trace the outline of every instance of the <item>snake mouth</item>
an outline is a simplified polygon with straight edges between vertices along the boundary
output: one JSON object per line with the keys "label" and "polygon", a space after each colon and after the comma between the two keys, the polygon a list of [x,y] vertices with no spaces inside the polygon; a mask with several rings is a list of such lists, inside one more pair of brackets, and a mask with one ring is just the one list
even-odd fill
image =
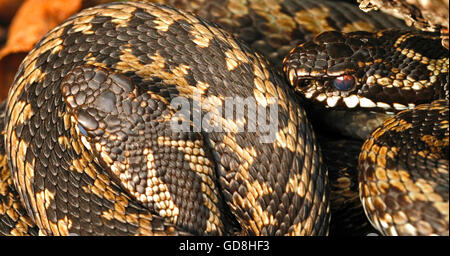
{"label": "snake mouth", "polygon": [[406,105],[398,103],[389,104],[385,102],[376,102],[368,98],[361,96],[353,94],[346,97],[338,96],[333,95],[329,96],[325,93],[306,92],[304,95],[307,99],[322,103],[326,108],[333,108],[340,109],[357,110],[364,109],[370,111],[383,112],[388,113],[393,113],[409,109],[413,109],[416,105],[412,103]]}
{"label": "snake mouth", "polygon": [[357,110],[364,109],[370,111],[383,112],[388,113],[392,113],[409,109],[413,109],[417,104],[411,103],[407,104],[407,105],[399,103],[387,104],[389,103],[378,101],[378,102],[366,97],[354,94],[351,94],[347,96],[335,95],[333,93],[321,92],[311,89],[302,93],[305,98],[317,103],[318,102],[326,108],[344,109],[351,110]]}
{"label": "snake mouth", "polygon": [[353,88],[348,91],[337,91],[333,88],[329,87],[333,80],[333,78],[324,81],[322,80],[315,80],[312,78],[298,78],[292,75],[289,79],[295,90],[305,98],[310,101],[315,102],[324,107],[327,108],[354,110],[363,109],[370,111],[392,113],[413,108],[417,105],[413,103],[405,104],[395,102],[393,103],[389,103],[381,101],[376,101],[364,96],[356,94],[356,90]]}
{"label": "snake mouth", "polygon": [[366,96],[361,90],[361,85],[365,82],[349,74],[341,74],[337,76],[330,76],[322,74],[319,77],[319,72],[314,72],[306,71],[293,67],[287,66],[285,70],[288,80],[295,91],[310,101],[314,102],[321,106],[328,108],[354,110],[363,109],[369,111],[392,113],[414,108],[417,104],[413,103],[390,102],[381,100],[378,101]]}
{"label": "snake mouth", "polygon": [[292,68],[288,72],[288,80],[295,90],[307,99],[323,104],[327,108],[347,108],[352,109],[358,106],[365,108],[373,108],[377,107],[376,103],[369,99],[352,94],[350,93],[355,89],[354,85],[350,90],[338,91],[330,87],[331,82],[333,78],[324,79],[322,76],[320,79],[314,78],[309,72],[306,77],[303,71]]}

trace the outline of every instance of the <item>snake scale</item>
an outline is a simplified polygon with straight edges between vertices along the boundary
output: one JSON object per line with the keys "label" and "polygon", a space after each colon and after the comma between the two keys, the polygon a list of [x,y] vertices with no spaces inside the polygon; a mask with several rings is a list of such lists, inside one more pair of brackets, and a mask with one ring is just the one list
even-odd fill
{"label": "snake scale", "polygon": [[[0,107],[2,132],[0,166],[0,233],[7,235],[177,235],[181,234],[232,235],[327,235],[330,228],[330,187],[327,171],[314,130],[303,107],[306,102],[289,85],[281,74],[282,59],[299,43],[317,39],[314,35],[329,30],[348,32],[360,30],[373,31],[393,27],[405,27],[399,20],[378,13],[364,14],[355,7],[345,3],[307,1],[218,1],[168,1],[174,8],[156,4],[133,2],[112,3],[83,10],[50,32],[38,43],[21,64],[7,100]],[[448,158],[446,171],[445,160],[439,160],[440,179],[447,182],[447,194],[425,185],[421,186],[432,190],[434,202],[425,206],[441,215],[429,224],[419,223],[420,234],[439,233],[448,235]],[[228,98],[252,99],[258,114],[262,113],[255,132],[240,132],[239,127],[250,128],[256,117],[241,115],[234,109],[232,118],[221,114]],[[434,134],[425,141],[425,145],[434,145],[432,155],[448,155],[448,104],[439,102],[429,108],[447,109],[429,124],[445,126],[445,113],[447,119],[443,134]],[[363,202],[369,216],[381,215],[381,222],[370,221],[381,230],[392,223],[385,216],[393,216],[397,224],[398,214],[380,212],[380,196]],[[373,179],[382,175],[382,170],[374,169],[372,153],[364,149],[379,143],[369,139],[360,156],[361,166],[365,166],[373,183],[386,190],[385,183]],[[221,129],[203,122],[201,129],[195,121],[197,115],[221,124]],[[178,111],[185,105],[194,112],[182,116]],[[173,129],[173,118],[183,125],[187,130]],[[362,188],[365,196],[370,198],[373,184]],[[262,124],[277,123],[274,129],[264,130]],[[383,137],[386,131],[378,130],[374,137]],[[447,147],[446,154],[438,149],[437,144]],[[405,126],[402,118],[391,123]],[[389,207],[396,204],[388,195]],[[421,105],[417,111],[430,111]],[[202,18],[187,13],[194,12]]]}

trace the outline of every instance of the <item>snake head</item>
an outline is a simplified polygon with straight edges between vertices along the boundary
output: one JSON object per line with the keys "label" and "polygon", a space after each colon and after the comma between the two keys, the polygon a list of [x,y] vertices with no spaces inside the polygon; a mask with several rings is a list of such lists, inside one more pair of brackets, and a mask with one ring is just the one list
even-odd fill
{"label": "snake head", "polygon": [[367,109],[379,111],[398,111],[413,107],[417,104],[429,102],[435,99],[443,98],[448,96],[448,82],[448,51],[442,47],[439,37],[435,34],[415,31],[386,30],[377,33],[363,32],[342,33],[335,31],[324,32],[315,36],[312,40],[299,45],[291,51],[284,61],[284,71],[293,88],[306,98],[330,108],[361,109]]}
{"label": "snake head", "polygon": [[121,126],[125,123],[121,119],[119,112],[123,107],[123,101],[126,96],[132,92],[133,86],[130,80],[118,74],[110,74],[106,70],[96,67],[86,65],[81,67],[76,67],[68,73],[62,83],[62,92],[69,112],[74,119],[75,127],[80,137],[84,137],[93,144],[105,138],[102,138],[106,133],[125,138],[128,137],[122,131]]}

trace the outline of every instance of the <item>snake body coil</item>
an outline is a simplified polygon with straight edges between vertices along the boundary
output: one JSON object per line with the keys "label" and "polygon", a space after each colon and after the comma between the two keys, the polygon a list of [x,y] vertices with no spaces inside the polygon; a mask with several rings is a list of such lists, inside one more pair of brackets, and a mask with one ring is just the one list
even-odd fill
{"label": "snake body coil", "polygon": [[349,33],[331,32],[322,33],[309,42],[299,45],[285,60],[285,71],[292,85],[308,99],[328,108],[390,112],[398,114],[385,120],[383,124],[372,132],[362,148],[362,152],[359,157],[359,192],[365,210],[373,225],[385,235],[448,235],[449,211],[449,179],[448,172],[449,124],[448,101],[449,97],[448,78],[449,59],[447,50],[441,46],[439,35],[424,32],[389,30],[376,33],[360,32]]}
{"label": "snake body coil", "polygon": [[[263,60],[222,30],[194,16],[163,6],[130,2],[111,4],[82,11],[51,32],[38,43],[20,67],[8,100],[6,114],[5,144],[15,185],[28,213],[43,234],[175,234],[182,232],[197,234],[228,234],[234,232],[257,235],[294,234],[326,234],[329,220],[326,173],[310,126],[292,91],[266,64]],[[253,122],[246,116],[241,120],[225,119],[216,111],[226,97],[254,98],[258,111],[267,111],[267,117],[276,116],[276,135],[271,143],[262,142],[263,132],[237,133],[238,125]],[[188,104],[202,104],[198,111],[222,125],[222,130],[196,130],[189,121],[189,115],[179,117],[187,119],[188,131],[175,131],[170,125],[177,112],[170,103],[176,97],[186,99]],[[271,113],[274,103],[278,107]]]}

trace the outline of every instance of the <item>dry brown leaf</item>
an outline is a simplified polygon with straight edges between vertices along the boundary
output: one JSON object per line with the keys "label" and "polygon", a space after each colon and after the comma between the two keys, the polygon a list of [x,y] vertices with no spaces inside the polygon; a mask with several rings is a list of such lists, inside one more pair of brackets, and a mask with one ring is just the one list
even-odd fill
{"label": "dry brown leaf", "polygon": [[18,67],[17,58],[24,57],[25,55],[43,35],[69,17],[80,10],[82,0],[26,0],[17,12],[11,23],[6,44],[0,51],[0,89],[7,90]]}
{"label": "dry brown leaf", "polygon": [[7,32],[5,28],[0,25],[0,48],[2,47],[6,40],[6,36]]}
{"label": "dry brown leaf", "polygon": [[6,23],[10,23],[9,22],[23,1],[24,0],[0,0],[0,22]]}
{"label": "dry brown leaf", "polygon": [[2,82],[2,86],[0,86],[0,102],[7,97],[9,88],[9,85],[11,85],[13,81],[13,79],[18,67],[23,59],[26,55],[26,53],[17,53],[15,54],[10,54],[4,57],[0,62],[0,85]]}

